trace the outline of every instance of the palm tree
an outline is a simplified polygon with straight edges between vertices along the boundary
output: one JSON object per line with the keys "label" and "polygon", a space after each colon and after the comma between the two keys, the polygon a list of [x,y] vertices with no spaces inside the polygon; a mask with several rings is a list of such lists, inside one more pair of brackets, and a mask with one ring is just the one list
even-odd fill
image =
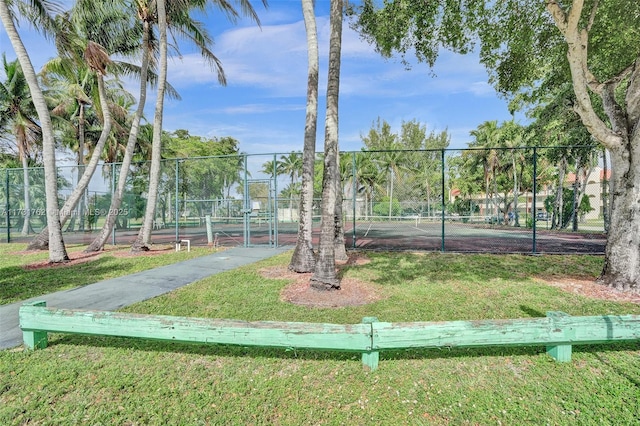
{"label": "palm tree", "polygon": [[[499,143],[500,133],[496,120],[484,122],[478,128],[470,132],[475,139],[469,146],[472,148],[477,148],[482,150],[477,151],[477,158],[482,161],[484,173],[485,191],[485,214],[488,214],[489,208],[489,200],[492,200],[494,208],[494,215],[497,215],[497,206],[495,198],[498,194],[495,188],[496,184],[496,172],[499,166],[499,159],[497,149]],[[492,193],[491,186],[492,181],[494,185],[494,189]]]}
{"label": "palm tree", "polygon": [[315,16],[313,7],[314,0],[302,0],[302,8],[306,31],[308,54],[308,74],[307,99],[302,167],[302,182],[299,212],[299,225],[296,246],[288,268],[293,271],[302,273],[314,271],[315,263],[312,239],[312,220],[313,182],[315,158],[318,103],[318,87],[319,59],[317,33]]}
{"label": "palm tree", "polygon": [[[209,47],[212,43],[211,38],[201,23],[193,19],[191,15],[191,11],[205,12],[208,0],[181,0],[169,2],[166,9],[167,21],[169,26],[165,29],[191,42],[200,49],[201,54],[212,66],[216,70],[220,84],[226,83],[220,62],[211,51]],[[157,20],[160,14],[154,0],[147,1],[142,0],[137,2],[138,7],[137,14],[142,19],[148,41],[153,42],[153,25],[160,24]],[[155,203],[148,200],[143,224],[133,249],[136,249],[150,245],[153,218],[155,214]],[[159,178],[159,167],[161,147],[158,146],[152,159],[149,193],[154,200],[157,196],[152,194],[157,191]],[[231,20],[235,20],[239,15],[231,3],[226,0],[215,0],[214,2]],[[248,0],[238,0],[242,13],[259,23],[257,15]],[[155,51],[153,43],[142,46],[151,59]],[[155,140],[159,145],[162,139],[158,136]],[[161,128],[155,131],[161,134]],[[161,82],[161,77],[158,83],[166,84]],[[266,0],[262,2],[266,5]]]}
{"label": "palm tree", "polygon": [[321,290],[340,289],[340,280],[336,273],[335,252],[335,220],[338,184],[340,180],[338,162],[338,106],[341,54],[342,20],[343,4],[342,0],[331,0],[330,11],[330,28],[329,67],[328,73],[326,117],[325,123],[324,170],[323,178],[321,230],[318,254],[315,270],[311,280],[311,287]]}
{"label": "palm tree", "polygon": [[[403,158],[405,157],[402,152],[395,150],[390,151],[385,151],[378,154],[376,160],[386,172],[388,175],[387,195],[389,199],[389,204],[388,217],[391,221],[393,212],[392,210],[394,195],[394,190],[395,182],[401,178],[401,173],[403,169]],[[395,149],[400,148],[397,146],[392,146],[391,149]]]}
{"label": "palm tree", "polygon": [[158,21],[160,54],[159,75],[156,104],[153,127],[152,154],[150,176],[150,181],[147,202],[144,219],[137,238],[135,242],[132,246],[132,250],[148,250],[153,222],[155,215],[155,207],[157,199],[160,176],[161,145],[162,131],[163,107],[166,83],[167,69],[167,16],[164,0],[156,0],[156,8]]}
{"label": "palm tree", "polygon": [[[137,16],[142,29],[141,40],[137,45],[141,56],[141,64],[138,75],[140,80],[140,84],[138,105],[132,119],[128,139],[125,147],[117,185],[112,197],[108,215],[100,232],[85,251],[101,251],[110,234],[116,220],[115,213],[119,210],[123,197],[127,179],[137,141],[140,124],[146,102],[147,88],[148,81],[158,81],[152,77],[158,45],[154,30],[158,20],[155,0],[141,0],[133,3],[135,10],[130,11],[130,15]],[[226,82],[220,63],[210,50],[211,39],[200,23],[192,19],[188,12],[194,9],[203,11],[208,1],[202,0],[183,0],[169,3],[167,12],[170,16],[170,29],[194,43],[216,71],[221,85]],[[218,0],[217,4],[231,19],[235,19],[238,15],[234,8],[225,0]],[[247,0],[240,0],[241,6],[243,10],[253,11]],[[142,228],[143,234],[147,236],[146,240],[150,239],[151,225]],[[172,93],[168,85],[167,92]],[[173,92],[173,96],[177,97],[177,93]],[[149,216],[153,217],[150,211]]]}
{"label": "palm tree", "polygon": [[10,10],[9,4],[16,6],[17,2],[31,10],[29,17],[34,23],[36,28],[47,29],[52,28],[50,15],[51,11],[49,2],[34,0],[27,2],[0,0],[0,18],[13,47],[25,76],[40,123],[43,141],[43,158],[45,177],[47,223],[50,237],[49,248],[49,261],[53,263],[67,262],[69,259],[63,239],[60,221],[60,210],[58,204],[58,192],[55,153],[55,143],[53,127],[44,95],[39,85],[36,74],[27,51],[17,31],[14,20],[19,15]]}
{"label": "palm tree", "polygon": [[380,170],[372,159],[372,156],[367,152],[356,154],[356,167],[355,174],[357,192],[364,194],[364,210],[365,218],[368,219],[373,213],[373,193],[374,191],[384,179]]}
{"label": "palm tree", "polygon": [[17,60],[8,63],[3,53],[2,59],[6,82],[0,82],[0,128],[4,130],[11,128],[15,139],[19,159],[22,165],[23,173],[23,191],[24,203],[21,216],[23,222],[22,235],[28,235],[30,228],[31,202],[30,203],[29,167],[30,151],[42,140],[42,130],[36,121],[37,113],[33,104],[27,83]]}
{"label": "palm tree", "polygon": [[[127,24],[127,15],[122,11],[113,11],[102,3],[92,4],[92,14],[86,14],[87,5],[79,1],[72,10],[58,17],[56,24],[57,35],[56,44],[61,58],[50,62],[45,70],[70,75],[75,73],[84,74],[86,69],[88,76],[95,76],[96,89],[98,102],[94,103],[97,115],[102,117],[102,130],[91,158],[76,186],[60,211],[60,224],[64,225],[79,202],[84,197],[86,189],[97,167],[104,146],[110,135],[112,124],[111,110],[107,98],[104,77],[107,73],[107,67],[112,65],[106,46],[113,50],[116,46],[121,46],[123,40],[127,40],[131,33]],[[48,244],[48,230],[43,230],[31,243],[29,248],[42,248]]]}
{"label": "palm tree", "polygon": [[[298,176],[301,172],[302,166],[302,158],[300,154],[292,151],[289,155],[282,155],[278,164],[280,171],[280,173],[288,175],[290,178],[290,185],[292,188]],[[293,198],[290,198],[289,208],[293,208]]]}
{"label": "palm tree", "polygon": [[[55,103],[52,113],[61,123],[63,143],[77,153],[76,163],[78,168],[76,187],[81,194],[77,214],[72,216],[68,229],[74,229],[74,220],[77,216],[80,221],[79,230],[84,230],[84,223],[86,196],[86,185],[82,183],[82,178],[85,174],[85,159],[90,157],[88,175],[92,176],[106,144],[113,137],[109,131],[112,124],[112,115],[120,116],[128,114],[119,103],[131,96],[123,90],[121,83],[117,80],[98,82],[104,76],[93,71],[85,61],[64,56],[60,56],[49,61],[43,66],[41,73],[43,81],[50,88],[49,97]],[[91,145],[91,137],[94,129],[98,129],[97,144]],[[96,49],[102,56],[108,56],[103,49]],[[64,225],[65,219],[63,214],[61,221]],[[64,22],[70,22],[66,16]]]}

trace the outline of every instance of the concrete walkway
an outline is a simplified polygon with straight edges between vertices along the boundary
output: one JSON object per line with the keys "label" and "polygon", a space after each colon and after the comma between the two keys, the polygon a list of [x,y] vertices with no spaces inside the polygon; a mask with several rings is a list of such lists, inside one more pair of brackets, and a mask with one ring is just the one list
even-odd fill
{"label": "concrete walkway", "polygon": [[[166,293],[209,276],[274,256],[290,249],[291,247],[272,248],[264,247],[249,248],[237,247],[209,255],[157,268],[72,289],[35,297],[27,301],[44,300],[49,307],[77,309],[114,310]],[[19,327],[18,312],[24,301],[0,306],[0,349],[12,348],[22,344],[22,333]]]}

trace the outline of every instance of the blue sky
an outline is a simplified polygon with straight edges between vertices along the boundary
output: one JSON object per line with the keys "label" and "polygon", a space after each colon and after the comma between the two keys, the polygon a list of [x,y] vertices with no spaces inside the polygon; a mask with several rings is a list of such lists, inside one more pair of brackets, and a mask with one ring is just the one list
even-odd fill
{"label": "blue sky", "polygon": [[[307,67],[306,35],[299,0],[271,0],[266,11],[259,2],[254,2],[262,23],[261,28],[244,19],[235,25],[226,22],[215,9],[204,19],[215,41],[213,51],[222,62],[229,84],[225,87],[219,86],[216,77],[198,54],[182,43],[182,57],[171,57],[168,78],[181,95],[182,101],[169,100],[165,103],[164,130],[188,129],[191,134],[209,137],[232,136],[240,141],[240,150],[247,153],[260,153],[300,151],[303,145]],[[409,70],[397,59],[385,60],[344,23],[340,95],[340,149],[346,151],[362,149],[361,135],[366,134],[378,116],[390,123],[394,131],[399,131],[401,122],[415,119],[427,126],[428,131],[448,130],[452,137],[451,148],[463,148],[470,141],[469,132],[486,120],[510,120],[506,100],[499,98],[489,84],[486,71],[474,55],[460,56],[442,50],[432,76],[426,64],[416,64]],[[316,0],[316,14],[320,52],[320,92],[317,148],[321,152],[324,139],[324,116],[329,38],[329,0]],[[37,69],[55,53],[53,47],[24,23],[19,29]],[[15,56],[4,31],[0,27],[0,48],[10,60]],[[155,96],[148,96],[146,116],[152,119]],[[130,81],[126,87],[135,95],[138,86]]]}

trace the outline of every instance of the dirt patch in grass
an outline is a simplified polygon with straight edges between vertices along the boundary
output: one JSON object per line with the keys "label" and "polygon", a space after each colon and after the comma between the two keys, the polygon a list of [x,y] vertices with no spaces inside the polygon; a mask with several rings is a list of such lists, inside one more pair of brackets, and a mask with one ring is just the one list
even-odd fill
{"label": "dirt patch in grass", "polygon": [[593,280],[582,278],[562,277],[564,278],[552,277],[548,278],[538,277],[537,281],[562,289],[568,292],[595,299],[606,300],[618,302],[626,302],[640,304],[640,294],[632,292],[626,292],[602,285]]}
{"label": "dirt patch in grass", "polygon": [[[365,305],[382,299],[386,297],[378,286],[352,277],[342,277],[341,282],[341,290],[323,291],[313,289],[310,285],[310,279],[313,273],[298,273],[288,270],[286,265],[260,269],[260,274],[267,278],[287,279],[292,282],[281,291],[280,296],[281,300],[299,305],[314,307],[333,308]],[[343,269],[349,265],[359,265],[368,263],[369,259],[360,253],[350,253],[347,262],[337,262],[338,276],[342,275]]]}
{"label": "dirt patch in grass", "polygon": [[[72,252],[68,253],[69,260],[65,262],[55,263],[51,263],[48,259],[35,262],[22,266],[26,270],[34,270],[52,268],[66,267],[86,263],[99,258],[106,253],[119,258],[138,257],[146,257],[153,256],[165,253],[170,250],[172,250],[172,246],[154,246],[149,251],[131,252],[130,248],[110,247],[98,252],[85,253],[84,251]],[[23,251],[18,254],[27,254],[36,253],[36,251]]]}

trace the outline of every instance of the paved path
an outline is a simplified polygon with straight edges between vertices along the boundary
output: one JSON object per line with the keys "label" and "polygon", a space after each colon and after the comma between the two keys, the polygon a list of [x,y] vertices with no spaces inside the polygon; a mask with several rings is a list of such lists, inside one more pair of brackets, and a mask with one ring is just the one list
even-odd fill
{"label": "paved path", "polygon": [[[272,248],[249,248],[237,247],[209,255],[117,278],[33,298],[27,301],[42,300],[46,301],[48,306],[59,308],[109,310],[116,310],[131,304],[155,297],[212,275],[274,256],[290,249],[290,247]],[[12,348],[22,344],[22,333],[19,327],[18,312],[23,301],[0,306],[0,349]]]}

